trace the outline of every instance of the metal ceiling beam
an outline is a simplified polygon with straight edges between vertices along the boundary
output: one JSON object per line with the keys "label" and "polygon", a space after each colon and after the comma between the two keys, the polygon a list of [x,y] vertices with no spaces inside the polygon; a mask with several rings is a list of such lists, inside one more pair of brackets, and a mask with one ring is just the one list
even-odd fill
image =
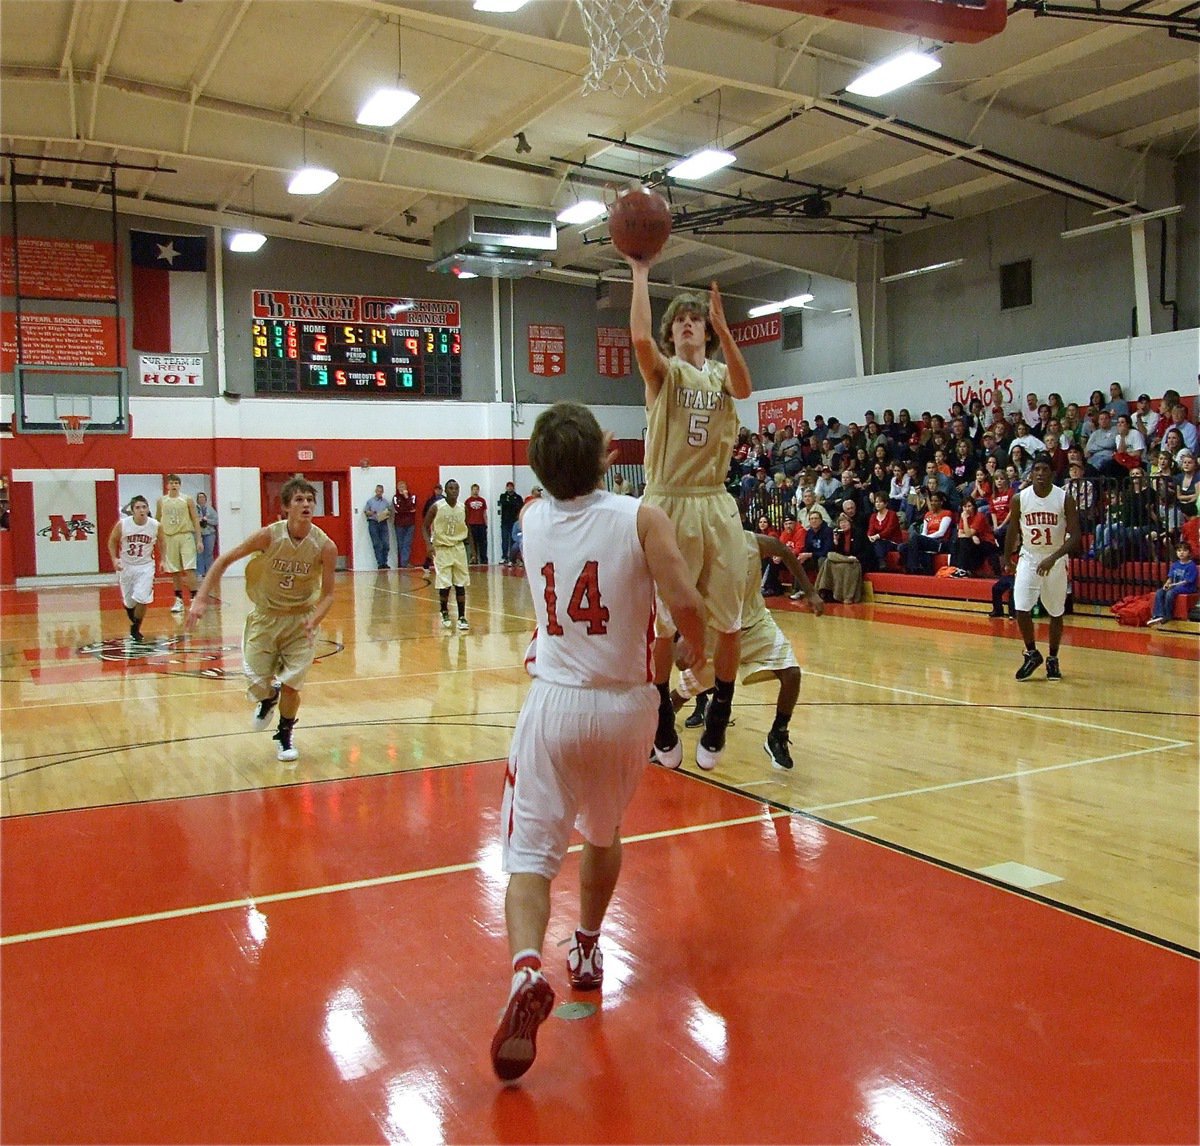
{"label": "metal ceiling beam", "polygon": [[1180,131],[1191,131],[1193,135],[1200,126],[1200,118],[1195,108],[1165,117],[1115,135],[1111,138],[1114,143],[1124,148],[1137,147]]}
{"label": "metal ceiling beam", "polygon": [[1151,92],[1173,84],[1189,80],[1195,85],[1197,74],[1197,61],[1193,58],[1178,61],[1167,66],[1136,75],[1123,82],[1110,83],[1090,94],[1064,103],[1041,114],[1037,118],[1040,122],[1052,125],[1066,122],[1120,103],[1137,99]]}

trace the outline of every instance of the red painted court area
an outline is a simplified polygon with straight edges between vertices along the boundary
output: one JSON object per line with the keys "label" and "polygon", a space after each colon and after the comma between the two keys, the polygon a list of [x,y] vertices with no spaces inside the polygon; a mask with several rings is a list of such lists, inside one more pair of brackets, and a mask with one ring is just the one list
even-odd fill
{"label": "red painted court area", "polygon": [[[772,816],[756,801],[651,768],[626,821],[625,872],[605,931],[606,983],[595,1014],[575,1021],[554,1015],[541,1031],[538,1060],[519,1089],[503,1090],[492,1076],[486,1050],[508,983],[496,825],[500,761],[414,773],[10,819],[3,830],[2,1133],[5,1142],[369,1142],[373,1141],[780,1142],[1193,1142],[1197,1140],[1197,976],[1193,959],[802,817]],[[560,1003],[570,1001],[560,944],[574,927],[576,859],[571,855],[556,893],[546,956]]]}

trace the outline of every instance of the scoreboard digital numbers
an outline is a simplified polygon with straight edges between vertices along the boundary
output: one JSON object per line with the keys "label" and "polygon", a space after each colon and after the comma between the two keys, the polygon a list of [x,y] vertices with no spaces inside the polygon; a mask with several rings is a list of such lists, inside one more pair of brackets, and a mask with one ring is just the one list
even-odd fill
{"label": "scoreboard digital numbers", "polygon": [[449,398],[462,398],[460,313],[458,301],[254,291],[252,337],[254,390],[258,394]]}

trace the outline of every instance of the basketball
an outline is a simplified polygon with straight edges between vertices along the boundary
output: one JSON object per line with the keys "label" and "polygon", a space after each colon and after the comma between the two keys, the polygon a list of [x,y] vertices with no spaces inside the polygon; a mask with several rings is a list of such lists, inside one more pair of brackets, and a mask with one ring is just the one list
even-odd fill
{"label": "basketball", "polygon": [[610,237],[619,251],[635,259],[649,259],[662,249],[670,235],[672,227],[670,208],[662,196],[644,187],[640,187],[621,194],[609,210],[608,221]]}

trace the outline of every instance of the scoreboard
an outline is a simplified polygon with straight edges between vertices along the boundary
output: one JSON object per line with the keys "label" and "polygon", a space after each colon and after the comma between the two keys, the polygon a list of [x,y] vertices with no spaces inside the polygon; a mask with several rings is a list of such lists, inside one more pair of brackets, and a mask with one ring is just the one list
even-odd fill
{"label": "scoreboard", "polygon": [[[281,292],[255,292],[255,315],[252,326],[254,392],[261,394],[454,398],[462,398],[462,348],[457,303],[439,303],[435,301],[366,299],[355,296],[298,295]],[[305,316],[314,312],[337,319],[363,318],[364,313],[377,321],[318,321]],[[276,318],[259,313],[270,309],[294,312]]]}

